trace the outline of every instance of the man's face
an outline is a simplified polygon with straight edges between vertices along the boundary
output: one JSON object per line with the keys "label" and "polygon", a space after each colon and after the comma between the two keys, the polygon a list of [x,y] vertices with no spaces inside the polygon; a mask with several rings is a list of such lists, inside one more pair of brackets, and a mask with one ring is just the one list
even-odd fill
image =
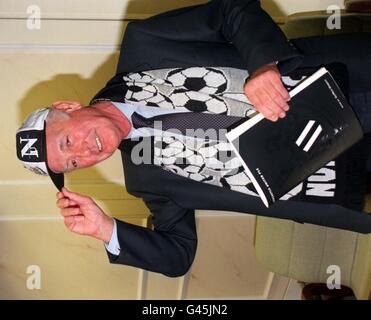
{"label": "man's face", "polygon": [[57,115],[52,117],[47,123],[46,128],[47,158],[49,168],[55,172],[65,172],[94,165],[104,160],[113,154],[121,141],[121,137],[119,132],[113,122],[108,118],[101,115],[92,108],[83,108],[70,113],[69,117]]}

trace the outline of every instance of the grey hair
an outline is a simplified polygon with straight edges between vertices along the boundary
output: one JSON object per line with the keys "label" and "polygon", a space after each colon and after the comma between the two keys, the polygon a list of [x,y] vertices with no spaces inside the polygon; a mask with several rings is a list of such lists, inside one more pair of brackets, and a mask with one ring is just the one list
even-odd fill
{"label": "grey hair", "polygon": [[54,108],[50,108],[49,112],[46,119],[46,122],[50,122],[50,121],[55,119],[58,118],[62,120],[67,120],[70,116],[65,111],[56,109]]}

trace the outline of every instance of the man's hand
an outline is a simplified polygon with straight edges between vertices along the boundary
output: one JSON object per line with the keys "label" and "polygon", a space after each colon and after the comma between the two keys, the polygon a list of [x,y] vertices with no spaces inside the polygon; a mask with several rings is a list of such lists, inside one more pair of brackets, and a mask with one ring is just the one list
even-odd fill
{"label": "man's hand", "polygon": [[259,112],[263,114],[264,117],[272,121],[276,121],[280,118],[285,117],[285,113],[290,109],[287,103],[290,99],[289,93],[284,86],[281,80],[281,76],[276,64],[273,63],[262,67],[252,74],[250,78],[245,85],[244,92],[249,100]]}
{"label": "man's hand", "polygon": [[64,218],[64,222],[69,230],[75,233],[83,235],[88,235],[108,243],[111,239],[113,228],[113,222],[112,218],[106,215],[90,197],[85,196],[69,191],[63,187],[62,192],[57,192],[57,207],[61,209],[61,214]]}

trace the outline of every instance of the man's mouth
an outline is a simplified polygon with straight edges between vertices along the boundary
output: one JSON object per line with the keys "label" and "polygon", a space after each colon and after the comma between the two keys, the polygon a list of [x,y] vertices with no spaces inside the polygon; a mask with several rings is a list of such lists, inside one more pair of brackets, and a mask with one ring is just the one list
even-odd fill
{"label": "man's mouth", "polygon": [[102,150],[102,144],[98,136],[96,134],[95,141],[96,139],[96,143],[98,147],[99,152],[103,151]]}

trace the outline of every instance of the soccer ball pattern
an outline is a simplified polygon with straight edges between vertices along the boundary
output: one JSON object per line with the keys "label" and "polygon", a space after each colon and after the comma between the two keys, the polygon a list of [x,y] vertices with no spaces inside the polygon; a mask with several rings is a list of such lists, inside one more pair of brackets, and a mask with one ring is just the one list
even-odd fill
{"label": "soccer ball pattern", "polygon": [[193,68],[185,68],[170,70],[163,79],[154,77],[148,72],[134,73],[124,76],[128,89],[125,95],[125,100],[133,104],[138,104],[168,108],[185,107],[191,111],[198,112],[206,112],[222,114],[226,114],[228,109],[227,104],[222,97],[216,95],[222,93],[226,90],[228,82],[223,72],[213,68],[205,68],[195,67]]}
{"label": "soccer ball pattern", "polygon": [[239,160],[231,149],[229,143],[217,141],[206,141],[199,139],[192,139],[188,137],[169,136],[155,137],[154,151],[155,155],[154,160],[154,164],[161,166],[163,169],[190,179],[218,186],[245,193],[254,196],[258,196],[250,180],[244,171]]}
{"label": "soccer ball pattern", "polygon": [[170,71],[167,76],[167,81],[177,88],[181,87],[188,91],[194,91],[211,95],[212,94],[218,94],[222,93],[226,90],[228,81],[225,75],[222,71],[215,69],[217,68],[194,67],[189,68],[181,68]]}
{"label": "soccer ball pattern", "polygon": [[125,101],[134,104],[144,105],[157,107],[168,108],[173,108],[173,105],[171,101],[166,95],[162,94],[156,85],[161,85],[166,81],[159,79],[155,79],[149,74],[142,72],[140,73],[130,74],[123,77],[128,87],[125,96]]}
{"label": "soccer ball pattern", "polygon": [[221,97],[206,94],[194,91],[189,91],[185,89],[180,89],[174,91],[170,96],[171,101],[175,107],[185,107],[189,110],[193,112],[205,112],[217,114],[227,114],[228,107],[225,101]]}

